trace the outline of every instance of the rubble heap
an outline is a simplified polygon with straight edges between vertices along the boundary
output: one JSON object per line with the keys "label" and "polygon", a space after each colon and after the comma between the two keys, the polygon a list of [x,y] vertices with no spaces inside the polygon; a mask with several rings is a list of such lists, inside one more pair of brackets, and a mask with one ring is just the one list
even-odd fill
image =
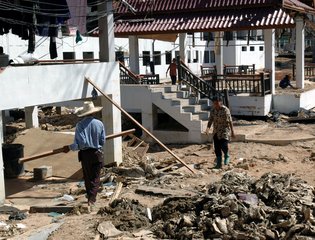
{"label": "rubble heap", "polygon": [[136,200],[132,200],[121,198],[123,199],[117,199],[113,201],[110,205],[100,209],[100,210],[97,212],[107,220],[111,221],[115,226],[115,227],[121,231],[133,232],[134,230],[144,228],[150,226],[149,220],[146,214],[147,209],[143,206]]}
{"label": "rubble heap", "polygon": [[294,178],[290,175],[284,175],[268,173],[264,175],[257,181],[242,173],[228,172],[223,176],[221,181],[210,185],[207,195],[191,198],[172,198],[166,199],[163,205],[154,208],[152,213],[153,221],[153,231],[158,238],[187,239],[203,238],[210,239],[216,238],[225,239],[313,239],[315,236],[315,220],[313,216],[315,213],[315,208],[314,187],[308,185],[301,180]]}

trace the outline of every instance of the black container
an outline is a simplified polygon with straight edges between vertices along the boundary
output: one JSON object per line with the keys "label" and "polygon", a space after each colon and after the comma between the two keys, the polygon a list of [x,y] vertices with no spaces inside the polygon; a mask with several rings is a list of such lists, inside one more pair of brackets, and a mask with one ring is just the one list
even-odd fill
{"label": "black container", "polygon": [[15,178],[24,173],[24,165],[20,164],[18,160],[24,156],[24,146],[21,144],[3,144],[2,147],[2,151],[4,166],[4,174],[5,178]]}

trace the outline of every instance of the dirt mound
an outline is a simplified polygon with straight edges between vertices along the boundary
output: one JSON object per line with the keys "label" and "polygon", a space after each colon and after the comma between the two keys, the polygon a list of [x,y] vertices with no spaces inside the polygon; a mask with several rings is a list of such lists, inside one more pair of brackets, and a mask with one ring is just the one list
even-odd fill
{"label": "dirt mound", "polygon": [[106,218],[104,220],[112,221],[115,227],[121,231],[125,231],[132,232],[139,229],[146,228],[151,225],[147,216],[147,209],[143,206],[136,200],[122,199],[116,199],[107,207],[101,208],[97,213]]}
{"label": "dirt mound", "polygon": [[153,231],[158,238],[185,239],[205,238],[210,239],[224,237],[224,239],[305,239],[305,237],[315,237],[315,220],[313,216],[315,213],[314,209],[315,203],[314,193],[314,188],[306,184],[302,181],[294,178],[290,175],[270,174],[266,174],[256,181],[244,174],[240,173],[228,172],[223,176],[221,181],[213,184],[209,188],[209,195],[191,198],[183,198],[179,199],[175,198],[167,199],[163,204],[153,209]]}

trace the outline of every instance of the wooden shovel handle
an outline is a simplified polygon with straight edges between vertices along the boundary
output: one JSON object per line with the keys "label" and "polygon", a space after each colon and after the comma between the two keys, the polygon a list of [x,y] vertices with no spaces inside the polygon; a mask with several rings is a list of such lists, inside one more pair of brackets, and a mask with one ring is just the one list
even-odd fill
{"label": "wooden shovel handle", "polygon": [[[41,158],[52,155],[64,152],[64,148],[62,147],[60,148],[54,149],[49,151],[34,155],[26,157],[20,158],[19,161],[20,164],[25,162],[34,160],[40,158]],[[119,133],[113,134],[106,136],[106,140],[112,139],[118,137],[128,135],[135,132],[135,129],[131,129]]]}

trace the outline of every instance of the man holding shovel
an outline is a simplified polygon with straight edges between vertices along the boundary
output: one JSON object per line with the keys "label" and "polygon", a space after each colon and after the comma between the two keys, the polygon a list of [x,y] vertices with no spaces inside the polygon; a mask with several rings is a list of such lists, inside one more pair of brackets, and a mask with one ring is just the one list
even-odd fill
{"label": "man holding shovel", "polygon": [[223,105],[221,96],[217,96],[212,99],[213,105],[210,115],[206,131],[207,136],[209,134],[212,123],[213,125],[213,137],[214,147],[216,158],[216,164],[215,168],[218,169],[222,167],[222,151],[224,154],[224,164],[227,165],[230,159],[228,145],[230,138],[230,132],[233,138],[235,137],[233,125],[231,116],[230,111],[227,107]]}
{"label": "man holding shovel", "polygon": [[64,146],[62,150],[66,153],[70,151],[70,150],[75,151],[79,150],[78,158],[81,163],[83,171],[83,174],[88,202],[88,206],[92,206],[96,203],[96,198],[100,183],[100,173],[102,168],[104,164],[103,159],[103,154],[102,149],[105,142],[105,129],[103,123],[99,120],[94,117],[95,113],[101,111],[102,107],[95,107],[92,101],[84,102],[83,108],[79,109],[76,113],[78,117],[85,117],[77,123],[76,128],[74,140],[74,144]]}

